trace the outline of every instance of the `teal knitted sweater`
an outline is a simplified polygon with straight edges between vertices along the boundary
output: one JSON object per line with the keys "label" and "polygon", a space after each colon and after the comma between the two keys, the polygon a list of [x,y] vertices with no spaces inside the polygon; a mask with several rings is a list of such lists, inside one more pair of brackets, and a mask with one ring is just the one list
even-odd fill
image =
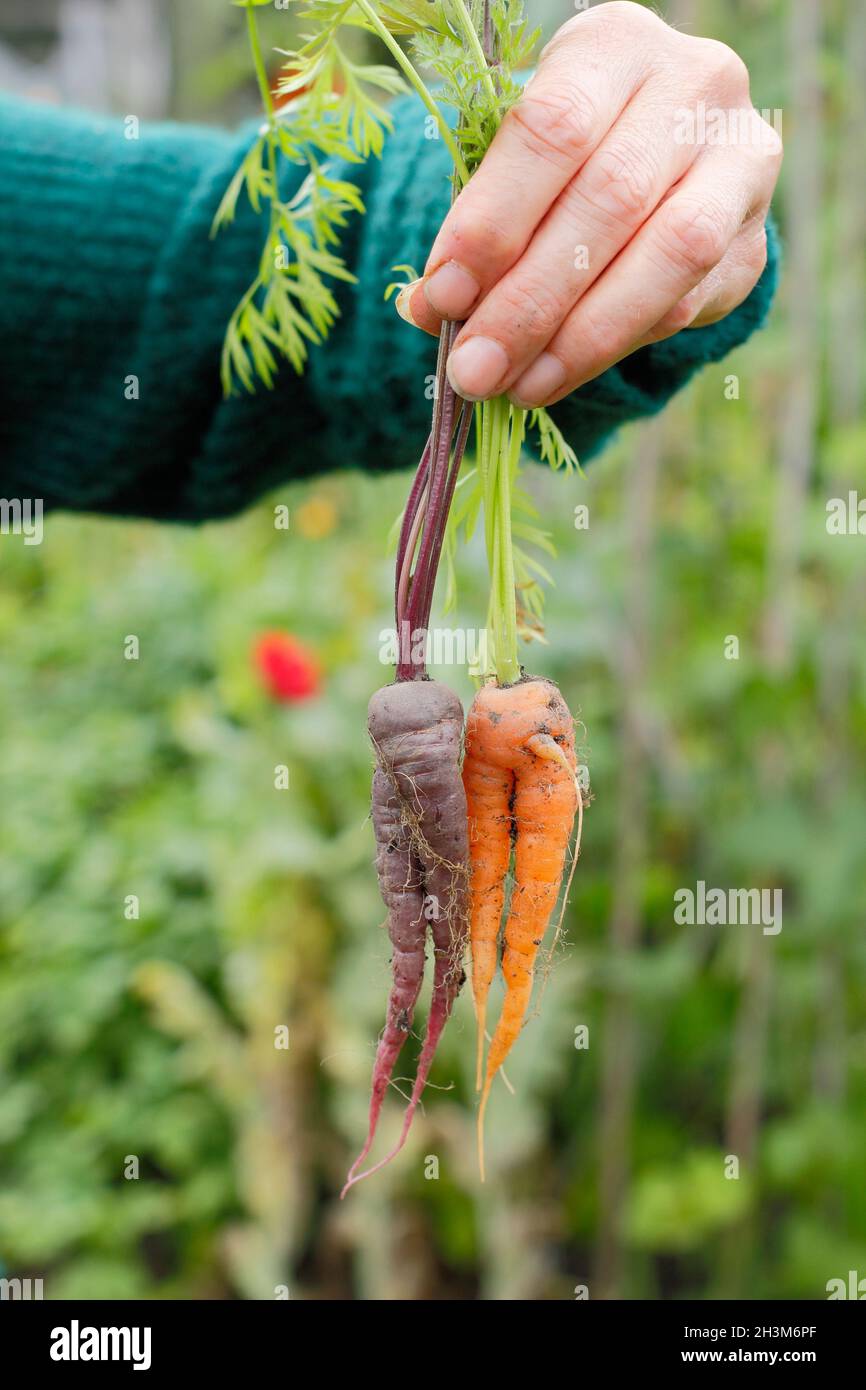
{"label": "teal knitted sweater", "polygon": [[[143,124],[137,141],[126,139],[120,121],[0,101],[0,496],[43,498],[44,506],[192,522],[231,515],[280,482],[347,467],[386,471],[416,463],[430,424],[429,379],[434,369],[435,342],[401,321],[382,295],[396,263],[422,264],[448,204],[448,154],[440,141],[427,139],[420,105],[411,97],[394,105],[395,129],[380,160],[338,171],[361,184],[367,215],[351,217],[342,252],[358,283],[338,287],[341,316],[328,342],[314,349],[305,376],[282,369],[274,389],[223,399],[219,376],[220,348],[229,314],[256,271],[264,229],[246,205],[233,225],[212,241],[208,233],[218,202],[251,137],[202,128]],[[638,352],[554,408],[553,414],[583,461],[598,451],[619,424],[657,412],[702,364],[718,360],[762,325],[778,276],[776,240],[771,236],[770,260],[760,283],[745,304],[723,321]]]}

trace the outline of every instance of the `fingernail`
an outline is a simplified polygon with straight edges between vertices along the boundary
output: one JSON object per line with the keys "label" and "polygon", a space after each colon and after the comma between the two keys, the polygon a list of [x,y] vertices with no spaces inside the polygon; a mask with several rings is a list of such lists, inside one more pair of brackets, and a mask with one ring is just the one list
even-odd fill
{"label": "fingernail", "polygon": [[472,274],[454,261],[448,261],[436,269],[424,282],[424,291],[431,308],[441,317],[448,319],[464,318],[480,293],[480,284]]}
{"label": "fingernail", "polygon": [[540,405],[559,390],[565,384],[566,370],[561,360],[551,353],[543,352],[537,358],[530,368],[521,376],[508,393],[511,400],[520,406],[526,408]]}
{"label": "fingernail", "polygon": [[396,297],[395,306],[398,313],[403,319],[414,327],[419,327],[412,313],[410,303],[415,293],[422,282],[420,278],[403,286]]}
{"label": "fingernail", "polygon": [[447,364],[447,374],[452,386],[457,393],[468,400],[479,400],[494,394],[498,385],[508,370],[509,360],[504,348],[497,342],[482,336],[477,336],[468,339],[451,352]]}

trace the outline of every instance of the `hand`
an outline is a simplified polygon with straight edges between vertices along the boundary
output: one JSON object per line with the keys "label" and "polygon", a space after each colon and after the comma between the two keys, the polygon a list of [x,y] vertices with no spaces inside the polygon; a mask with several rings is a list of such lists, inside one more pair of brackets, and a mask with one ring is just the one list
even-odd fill
{"label": "hand", "polygon": [[400,292],[399,311],[427,332],[438,333],[441,319],[466,320],[447,363],[451,383],[461,395],[475,400],[505,393],[520,406],[550,405],[640,347],[721,319],[748,297],[766,264],[765,220],[782,160],[782,140],[751,106],[748,69],[733,51],[719,42],[684,35],[638,4],[614,1],[572,17],[543,50],[538,69],[519,102],[506,116],[481,165],[455,202],[433,245],[422,279]]}

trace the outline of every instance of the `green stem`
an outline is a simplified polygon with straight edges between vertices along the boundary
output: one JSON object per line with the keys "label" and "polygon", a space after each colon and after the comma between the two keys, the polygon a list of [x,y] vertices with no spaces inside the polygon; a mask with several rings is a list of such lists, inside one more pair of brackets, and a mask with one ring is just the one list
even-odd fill
{"label": "green stem", "polygon": [[484,514],[486,548],[489,559],[492,548],[492,538],[493,534],[492,519],[488,505],[491,450],[491,403],[487,400],[476,405],[476,416],[478,432],[478,464],[483,496],[485,501]]}
{"label": "green stem", "polygon": [[[476,409],[479,472],[481,481],[490,587],[488,626],[492,639],[494,672],[500,684],[510,684],[520,679],[517,627],[517,603],[512,532],[512,493],[525,431],[526,412],[511,406],[505,396],[482,402]],[[496,102],[496,89],[477,27],[487,8],[482,0],[468,0],[469,8],[460,0],[445,0],[448,13],[453,16],[482,72],[482,80],[491,98]]]}
{"label": "green stem", "polygon": [[248,34],[254,65],[263,103],[268,119],[269,125],[273,127],[275,112],[273,100],[268,79],[267,69],[264,61],[256,22],[252,5],[248,3],[246,9]]}
{"label": "green stem", "polygon": [[376,33],[392,55],[402,70],[430,113],[436,120],[462,183],[466,183],[469,178],[469,172],[452,132],[444,120],[438,107],[416,70],[400,46],[367,0],[355,0],[359,7]]}
{"label": "green stem", "polygon": [[474,24],[462,0],[454,0],[454,4],[448,6],[461,29],[482,73],[482,80],[492,101],[496,103],[497,95],[478,34]]}
{"label": "green stem", "polygon": [[506,400],[501,399],[496,402],[499,415],[497,513],[497,534],[500,558],[498,603],[501,634],[501,641],[497,643],[497,677],[500,683],[511,683],[519,679],[520,671],[517,648],[516,598],[511,519],[512,480],[514,447],[519,451],[519,436],[516,430],[509,440],[510,406]]}
{"label": "green stem", "polygon": [[520,671],[517,644],[516,596],[511,523],[512,489],[523,436],[524,411],[513,411],[504,396],[482,403],[479,407],[479,472],[482,481],[486,546],[490,579],[490,596],[488,612],[488,628],[492,636],[494,672],[500,683],[511,683],[519,679]]}
{"label": "green stem", "polygon": [[512,536],[512,491],[517,472],[525,424],[525,412],[513,408],[505,398],[500,397],[480,405],[479,450],[479,466],[484,498],[485,536],[490,578],[490,598],[488,612],[488,627],[493,639],[493,663],[495,674],[501,684],[512,683],[520,678],[518,651],[515,575]]}
{"label": "green stem", "polygon": [[271,235],[273,234],[277,218],[275,203],[278,197],[276,113],[254,13],[253,7],[247,3],[246,11],[249,39],[256,75],[268,123],[267,142],[267,154],[268,166],[271,182],[271,193],[269,218]]}

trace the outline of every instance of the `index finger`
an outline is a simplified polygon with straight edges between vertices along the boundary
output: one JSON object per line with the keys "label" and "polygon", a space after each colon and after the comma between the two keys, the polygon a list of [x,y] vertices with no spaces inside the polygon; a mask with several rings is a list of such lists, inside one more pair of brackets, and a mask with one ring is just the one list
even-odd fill
{"label": "index finger", "polygon": [[433,244],[424,272],[424,288],[429,304],[441,318],[464,318],[477,300],[519,259],[551,205],[605,137],[639,88],[641,80],[633,62],[618,69],[586,65],[583,71],[572,44],[551,50],[517,104],[507,113],[481,164],[454,203]]}

